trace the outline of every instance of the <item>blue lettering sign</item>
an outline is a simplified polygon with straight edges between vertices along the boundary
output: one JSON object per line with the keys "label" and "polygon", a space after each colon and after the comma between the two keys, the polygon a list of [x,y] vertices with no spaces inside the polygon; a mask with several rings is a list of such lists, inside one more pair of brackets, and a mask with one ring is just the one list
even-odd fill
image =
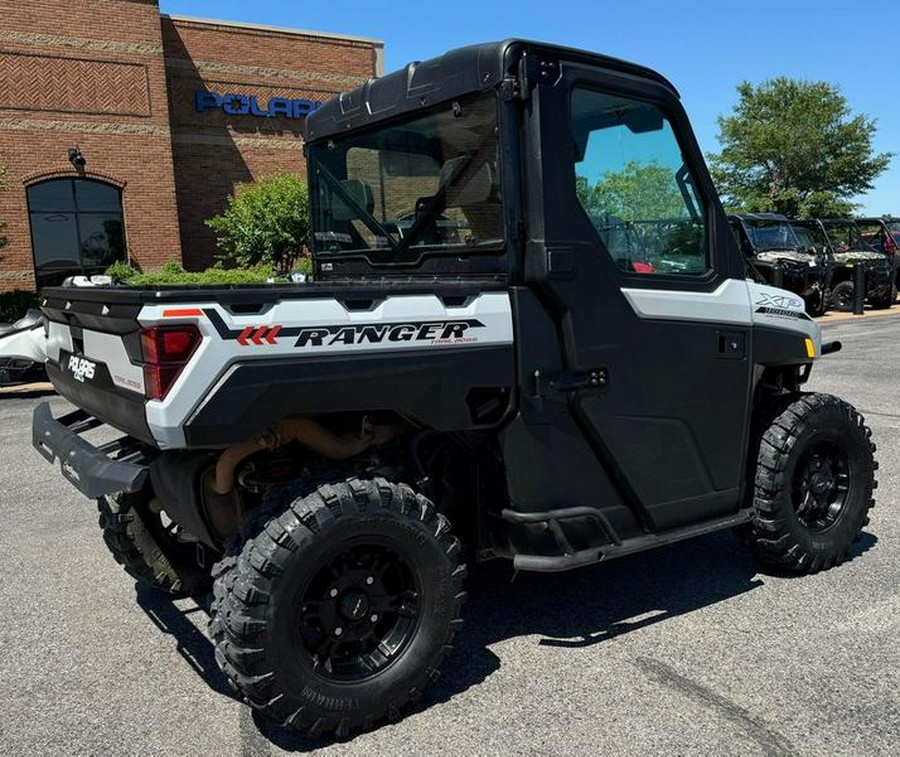
{"label": "blue lettering sign", "polygon": [[226,114],[233,115],[247,115],[250,111],[250,102],[247,96],[235,94],[226,94],[223,98],[223,109]]}
{"label": "blue lettering sign", "polygon": [[215,109],[221,107],[222,103],[222,97],[216,93],[207,91],[197,91],[195,97],[196,110],[199,112],[203,112],[209,109]]}
{"label": "blue lettering sign", "polygon": [[229,115],[249,115],[255,117],[267,118],[282,117],[292,119],[302,119],[320,107],[322,103],[305,99],[270,98],[266,106],[260,104],[258,97],[235,93],[228,93],[222,94],[210,91],[202,90],[195,93],[195,106],[197,112],[201,113],[211,110],[220,110]]}

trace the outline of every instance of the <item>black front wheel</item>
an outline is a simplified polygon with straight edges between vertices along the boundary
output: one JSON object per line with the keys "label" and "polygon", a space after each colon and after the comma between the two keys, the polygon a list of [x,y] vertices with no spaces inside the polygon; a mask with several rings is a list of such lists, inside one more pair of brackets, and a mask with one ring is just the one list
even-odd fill
{"label": "black front wheel", "polygon": [[835,310],[843,312],[849,312],[853,310],[853,304],[855,287],[852,280],[846,280],[840,282],[834,286],[831,296],[832,300],[832,305]]}
{"label": "black front wheel", "polygon": [[873,495],[877,466],[870,430],[854,407],[837,398],[822,394],[799,395],[782,410],[766,429],[761,439],[756,468],[754,505],[755,516],[750,529],[750,542],[762,561],[790,572],[811,573],[842,563],[861,530],[868,522],[867,513],[874,504]]}
{"label": "black front wheel", "polygon": [[436,512],[432,503],[403,484],[355,478],[310,490],[301,481],[261,506],[270,518],[237,556],[228,557],[217,565],[211,631],[220,668],[251,705],[287,726],[313,733],[336,733],[340,738],[393,716],[433,680],[459,626],[465,568],[459,561],[460,547],[445,518]]}
{"label": "black front wheel", "polygon": [[815,318],[823,316],[828,309],[829,299],[825,292],[821,290],[817,290],[810,295],[804,297],[805,309],[809,316]]}

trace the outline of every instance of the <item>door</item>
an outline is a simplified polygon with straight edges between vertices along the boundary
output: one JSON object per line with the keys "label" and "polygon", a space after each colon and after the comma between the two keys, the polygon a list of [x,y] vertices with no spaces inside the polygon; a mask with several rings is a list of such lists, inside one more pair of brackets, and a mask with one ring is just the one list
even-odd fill
{"label": "door", "polygon": [[[528,178],[530,239],[525,259],[529,282],[554,316],[562,349],[563,376],[556,386],[575,385],[567,394],[569,412],[622,496],[650,529],[663,530],[738,510],[746,458],[750,397],[750,300],[739,256],[680,105],[665,85],[562,62],[556,80],[535,88],[535,120],[527,138],[540,140],[541,150],[529,149],[526,173],[544,177],[540,183]],[[593,374],[600,382],[579,382]]]}

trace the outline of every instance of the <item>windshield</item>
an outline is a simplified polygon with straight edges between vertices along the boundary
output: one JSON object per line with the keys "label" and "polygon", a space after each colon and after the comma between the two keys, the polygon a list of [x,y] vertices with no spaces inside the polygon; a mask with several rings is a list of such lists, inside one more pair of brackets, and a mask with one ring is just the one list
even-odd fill
{"label": "windshield", "polygon": [[762,219],[745,219],[744,223],[747,234],[755,250],[759,251],[784,249],[800,249],[800,243],[797,239],[791,226],[787,221]]}
{"label": "windshield", "polygon": [[495,97],[488,92],[443,105],[423,115],[311,146],[309,151],[313,220],[313,242],[316,253],[328,255],[365,252],[373,260],[386,263],[414,260],[424,251],[452,251],[502,245],[504,228],[498,171],[497,107]]}
{"label": "windshield", "polygon": [[792,228],[799,244],[804,249],[808,249],[816,245],[810,230],[803,227],[793,226]]}
{"label": "windshield", "polygon": [[828,246],[828,242],[821,227],[815,222],[801,222],[792,225],[793,230],[802,248],[808,249],[811,247],[824,248]]}
{"label": "windshield", "polygon": [[888,229],[893,234],[900,233],[900,220],[891,220],[885,222]]}
{"label": "windshield", "polygon": [[852,221],[846,222],[828,222],[824,222],[826,232],[830,241],[836,252],[844,252],[852,250],[871,251],[874,249],[864,241],[860,233],[858,226]]}

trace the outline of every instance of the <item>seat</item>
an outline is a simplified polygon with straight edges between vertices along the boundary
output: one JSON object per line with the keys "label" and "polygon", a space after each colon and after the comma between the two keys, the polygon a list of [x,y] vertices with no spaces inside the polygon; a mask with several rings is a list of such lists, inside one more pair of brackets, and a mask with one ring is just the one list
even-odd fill
{"label": "seat", "polygon": [[42,310],[37,309],[29,309],[24,316],[12,324],[6,323],[0,323],[0,336],[10,333],[22,331],[33,327],[42,322],[43,316]]}

